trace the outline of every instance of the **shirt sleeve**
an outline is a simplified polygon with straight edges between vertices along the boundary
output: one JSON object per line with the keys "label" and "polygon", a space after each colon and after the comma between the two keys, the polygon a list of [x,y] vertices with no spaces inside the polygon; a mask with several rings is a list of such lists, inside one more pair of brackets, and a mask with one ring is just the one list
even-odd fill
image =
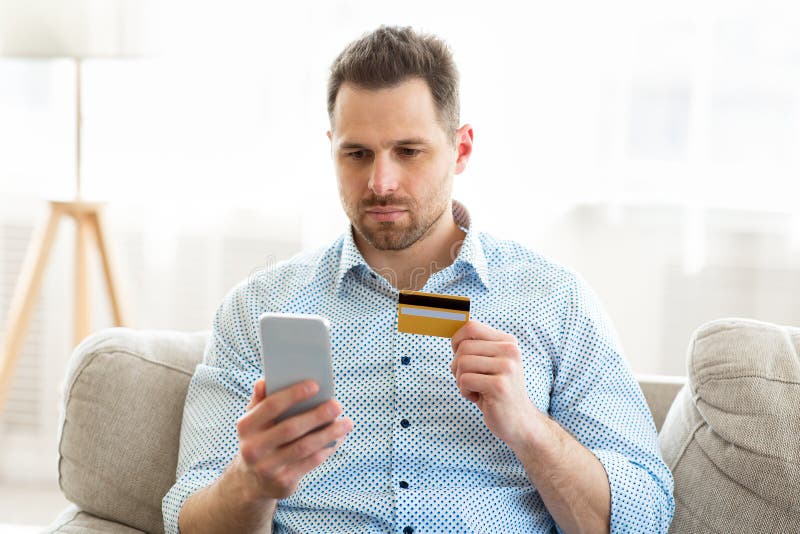
{"label": "shirt sleeve", "polygon": [[668,531],[674,511],[673,478],[659,451],[655,426],[644,396],[621,352],[617,337],[596,296],[580,277],[575,276],[564,324],[562,351],[559,358],[551,399],[550,415],[597,456],[609,479],[611,499],[610,533],[633,532],[664,533]]}
{"label": "shirt sleeve", "polygon": [[247,286],[243,283],[231,290],[215,313],[212,329],[205,350],[203,361],[196,369],[188,389],[182,420],[176,482],[162,500],[165,534],[179,533],[178,519],[181,508],[189,496],[217,480],[238,451],[237,421],[245,412],[251,396],[254,383],[261,374],[260,350],[252,341],[258,339],[248,308],[254,304]]}

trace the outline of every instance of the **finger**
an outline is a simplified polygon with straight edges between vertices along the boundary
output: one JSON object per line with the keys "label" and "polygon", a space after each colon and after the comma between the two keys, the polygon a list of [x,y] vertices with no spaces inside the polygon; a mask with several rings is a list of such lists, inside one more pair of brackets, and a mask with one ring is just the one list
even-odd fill
{"label": "finger", "polygon": [[517,358],[520,354],[516,342],[508,341],[496,341],[474,340],[468,339],[461,342],[455,354],[457,356],[470,354],[491,357]]}
{"label": "finger", "polygon": [[517,361],[521,359],[519,348],[515,342],[507,341],[490,341],[465,339],[461,342],[455,354],[450,366],[452,375],[457,376],[457,370],[460,364],[461,359],[466,356],[478,356]]}
{"label": "finger", "polygon": [[468,400],[474,403],[478,402],[480,398],[479,394],[468,390],[462,386],[461,376],[463,373],[454,367],[452,370],[456,383],[457,388],[462,396]]}
{"label": "finger", "polygon": [[473,375],[496,376],[504,374],[511,374],[510,364],[514,361],[507,359],[503,359],[480,356],[469,355],[458,358],[458,366],[454,373],[457,387],[463,397],[472,402],[477,402],[480,396],[479,393],[469,388],[470,381],[464,382],[462,378],[465,375]]}
{"label": "finger", "polygon": [[[240,437],[240,452],[247,463],[252,465],[257,464],[264,458],[274,458],[277,451],[296,440],[317,430],[330,425],[335,419],[341,409],[337,402],[332,400],[324,404],[302,414],[291,417],[273,426],[250,435]],[[281,461],[270,461],[269,466],[264,468],[268,471],[281,467]]]}
{"label": "finger", "polygon": [[476,403],[480,400],[480,394],[472,392],[459,390],[461,391],[462,396],[471,402]]}
{"label": "finger", "polygon": [[[278,470],[283,466],[289,469],[297,469],[296,465],[301,465],[314,455],[320,453],[326,458],[338,448],[344,437],[353,427],[353,421],[347,418],[342,418],[293,442],[289,443],[265,456],[259,464],[259,471],[269,471]],[[336,445],[328,447],[330,443],[335,441]]]}
{"label": "finger", "polygon": [[331,400],[313,409],[286,419],[256,435],[251,436],[247,445],[248,453],[248,459],[252,460],[279,448],[296,440],[315,430],[328,425],[335,420],[341,412],[341,407],[337,401]]}
{"label": "finger", "polygon": [[511,374],[514,370],[513,361],[508,359],[503,359],[491,357],[474,355],[465,355],[457,359],[457,365],[455,375],[457,381],[462,374],[471,373],[493,375]]}
{"label": "finger", "polygon": [[265,382],[262,377],[255,382],[254,387],[254,391],[249,404],[248,403],[247,411],[249,411],[261,401],[265,396]]}
{"label": "finger", "polygon": [[285,412],[291,407],[314,396],[318,390],[318,385],[313,381],[307,380],[269,394],[265,391],[265,398],[254,406],[253,410],[246,413],[240,420],[237,426],[240,435],[245,435],[264,428],[273,423],[275,419]]}
{"label": "finger", "polygon": [[457,384],[462,393],[476,393],[482,395],[499,392],[503,379],[495,375],[491,375],[475,373],[462,373],[458,380]]}
{"label": "finger", "polygon": [[466,362],[467,364],[472,360],[481,358],[492,359],[491,357],[487,357],[474,354],[457,354],[453,359],[451,363],[451,372],[456,379],[457,379],[465,367],[464,367]]}
{"label": "finger", "polygon": [[286,467],[293,477],[299,479],[320,465],[335,452],[338,447],[336,447],[323,449],[292,465]]}
{"label": "finger", "polygon": [[[333,422],[326,426],[320,429],[310,433],[297,440],[284,446],[278,451],[278,455],[286,455],[288,464],[295,463],[304,459],[311,455],[321,451],[334,451],[339,445],[342,440],[353,428],[353,422],[348,418],[343,418]],[[330,446],[331,443],[336,445]]]}
{"label": "finger", "polygon": [[514,338],[509,334],[493,328],[476,320],[471,320],[466,323],[455,333],[451,339],[452,352],[456,352],[461,342],[467,339],[480,339],[490,341],[509,341]]}
{"label": "finger", "polygon": [[284,420],[273,427],[269,432],[274,433],[277,437],[276,441],[279,446],[294,441],[319,428],[327,425],[334,421],[342,412],[342,406],[335,400],[330,400],[312,409]]}

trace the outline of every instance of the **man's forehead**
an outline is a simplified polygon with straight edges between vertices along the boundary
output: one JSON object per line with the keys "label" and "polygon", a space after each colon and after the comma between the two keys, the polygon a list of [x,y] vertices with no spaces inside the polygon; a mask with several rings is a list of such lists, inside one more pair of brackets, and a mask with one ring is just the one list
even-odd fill
{"label": "man's forehead", "polygon": [[365,143],[367,139],[380,138],[381,144],[414,140],[430,143],[444,131],[436,132],[441,129],[432,96],[426,83],[420,79],[412,79],[399,85],[380,89],[367,89],[349,84],[343,84],[338,92],[333,114],[332,129],[335,136],[348,143]]}
{"label": "man's forehead", "polygon": [[334,119],[338,122],[342,120],[366,122],[370,119],[374,120],[389,119],[396,121],[406,118],[418,122],[428,119],[436,119],[436,109],[430,90],[425,82],[420,79],[412,79],[394,86],[375,89],[369,89],[346,83],[342,85],[337,95],[333,112]]}

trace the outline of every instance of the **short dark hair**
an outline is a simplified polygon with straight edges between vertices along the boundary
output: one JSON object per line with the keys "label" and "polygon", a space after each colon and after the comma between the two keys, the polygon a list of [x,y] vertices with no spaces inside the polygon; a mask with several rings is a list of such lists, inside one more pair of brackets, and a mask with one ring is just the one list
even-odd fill
{"label": "short dark hair", "polygon": [[454,136],[459,124],[459,75],[449,47],[444,41],[435,36],[416,32],[410,27],[383,26],[350,43],[333,62],[328,83],[327,106],[330,120],[333,125],[333,112],[338,91],[344,82],[366,89],[379,89],[393,87],[411,78],[422,78],[430,89],[441,125],[449,136]]}

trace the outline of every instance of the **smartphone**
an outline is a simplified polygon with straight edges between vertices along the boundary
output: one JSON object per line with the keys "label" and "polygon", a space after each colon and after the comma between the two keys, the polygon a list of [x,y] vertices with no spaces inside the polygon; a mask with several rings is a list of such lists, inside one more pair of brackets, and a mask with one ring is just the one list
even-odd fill
{"label": "smartphone", "polygon": [[313,408],[334,397],[330,339],[330,325],[327,319],[318,315],[285,314],[281,313],[265,313],[260,316],[259,334],[261,345],[266,391],[270,394],[302,381],[309,379],[316,381],[320,388],[315,396],[293,406],[275,420],[279,421]]}

